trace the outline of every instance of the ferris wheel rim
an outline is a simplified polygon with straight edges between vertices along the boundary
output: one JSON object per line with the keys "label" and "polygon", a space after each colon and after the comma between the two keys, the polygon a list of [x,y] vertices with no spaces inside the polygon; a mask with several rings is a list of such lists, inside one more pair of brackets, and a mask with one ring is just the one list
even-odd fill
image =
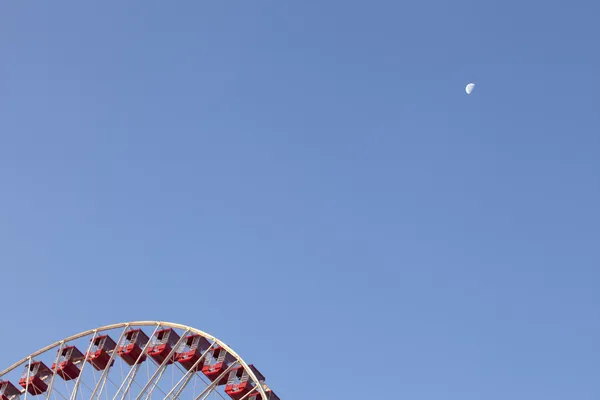
{"label": "ferris wheel rim", "polygon": [[263,386],[265,384],[259,380],[246,362],[229,346],[224,342],[211,334],[190,326],[182,324],[165,321],[131,321],[107,325],[84,331],[55,342],[37,351],[32,353],[0,372],[0,378],[34,358],[66,343],[100,332],[108,331],[122,328],[148,326],[157,326],[183,330],[197,334],[205,338],[213,341],[224,349],[228,353],[235,358],[238,363],[243,367],[256,384],[256,388],[263,400],[268,398]]}

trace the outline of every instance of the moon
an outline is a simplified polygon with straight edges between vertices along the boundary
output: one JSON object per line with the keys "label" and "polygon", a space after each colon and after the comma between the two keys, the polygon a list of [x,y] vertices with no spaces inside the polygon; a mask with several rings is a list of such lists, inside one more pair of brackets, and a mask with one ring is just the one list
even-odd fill
{"label": "moon", "polygon": [[470,83],[466,86],[465,90],[468,95],[470,95],[472,92],[475,86],[475,84],[474,83]]}

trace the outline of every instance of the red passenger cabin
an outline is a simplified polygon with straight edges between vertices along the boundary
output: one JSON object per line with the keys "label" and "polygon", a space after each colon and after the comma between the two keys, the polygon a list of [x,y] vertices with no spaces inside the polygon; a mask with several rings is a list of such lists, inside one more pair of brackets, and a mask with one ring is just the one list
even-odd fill
{"label": "red passenger cabin", "polygon": [[[111,357],[110,353],[114,351],[116,347],[116,343],[109,335],[104,335],[93,338],[92,347],[87,354],[87,359],[97,371],[101,371],[107,368],[109,362]],[[110,366],[114,365],[114,358],[113,360]]]}
{"label": "red passenger cabin", "polygon": [[[167,358],[176,345],[180,338],[179,334],[172,328],[168,328],[166,329],[160,330],[156,333],[148,350],[147,354],[159,364],[162,364]],[[166,365],[172,364],[175,360],[175,355],[174,353],[168,361],[167,359]]]}
{"label": "red passenger cabin", "polygon": [[206,338],[198,334],[190,334],[185,339],[176,353],[176,360],[188,371],[194,368],[194,372],[202,368],[202,364],[200,359],[204,353],[210,348],[211,344]]}
{"label": "red passenger cabin", "polygon": [[[225,391],[233,400],[239,400],[251,391],[255,386],[255,382],[251,379],[247,370],[242,365],[234,368],[230,371]],[[252,365],[248,365],[259,381],[264,381],[265,377]]]}
{"label": "red passenger cabin", "polygon": [[38,395],[47,391],[48,387],[46,382],[52,374],[52,371],[42,362],[38,361],[36,362],[32,362],[26,366],[19,383],[22,387],[26,389],[29,394],[34,395]]}
{"label": "red passenger cabin", "polygon": [[146,358],[146,354],[143,354],[143,350],[149,340],[148,336],[140,329],[134,329],[128,331],[125,335],[124,341],[125,343],[119,347],[118,352],[119,356],[130,366],[143,362]]}
{"label": "red passenger cabin", "polygon": [[76,347],[72,346],[68,346],[63,348],[59,355],[58,363],[52,365],[52,370],[56,370],[57,375],[59,375],[63,380],[68,381],[76,378],[80,375],[80,370],[76,364],[80,364],[85,357]]}
{"label": "red passenger cabin", "polygon": [[16,400],[20,395],[20,390],[15,387],[11,382],[7,381],[0,381],[0,400]]}
{"label": "red passenger cabin", "polygon": [[[217,346],[209,351],[206,357],[202,371],[204,375],[214,382],[228,367],[234,360],[233,356],[226,352],[226,350],[219,346]],[[216,385],[222,385],[226,384],[228,379],[225,374]]]}

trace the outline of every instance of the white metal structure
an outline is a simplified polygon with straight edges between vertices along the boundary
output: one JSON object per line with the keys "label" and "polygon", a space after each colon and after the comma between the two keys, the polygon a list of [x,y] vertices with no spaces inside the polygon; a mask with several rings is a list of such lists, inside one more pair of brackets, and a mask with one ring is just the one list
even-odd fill
{"label": "white metal structure", "polygon": [[[231,370],[245,371],[251,390],[236,400],[249,400],[258,394],[257,399],[277,399],[266,385],[262,376],[252,368],[229,346],[212,335],[191,327],[175,323],[155,321],[136,321],[105,326],[83,332],[54,343],[33,353],[0,372],[0,400],[145,400],[156,398],[167,400],[183,399],[202,400],[232,400],[224,390],[224,379],[229,385],[235,377],[227,379]],[[174,360],[189,335],[200,335],[210,347],[194,360],[193,366],[183,364]],[[162,362],[148,355],[148,349],[156,342],[156,333],[170,328],[178,339],[173,344]],[[148,339],[135,361],[126,362],[120,350],[124,345],[130,332],[140,329]],[[90,354],[96,338],[109,336],[117,346],[105,353],[107,366],[99,370],[85,355]],[[228,353],[228,361],[216,380],[208,379],[201,367],[207,362],[212,350],[219,347]],[[77,378],[58,373],[64,351],[74,346],[85,357],[73,358],[73,364],[78,370]],[[46,374],[40,373],[39,377],[47,389],[38,394],[29,385],[34,385],[32,367],[41,363],[49,368]],[[9,390],[2,394],[2,383],[11,382],[18,392],[11,395]]]}

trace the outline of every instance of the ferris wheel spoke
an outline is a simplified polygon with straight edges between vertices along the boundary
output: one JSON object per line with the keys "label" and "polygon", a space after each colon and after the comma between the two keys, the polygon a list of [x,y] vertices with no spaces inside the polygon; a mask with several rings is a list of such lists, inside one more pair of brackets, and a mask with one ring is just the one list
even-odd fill
{"label": "ferris wheel spoke", "polygon": [[[127,381],[123,381],[123,383],[127,382],[127,386],[125,388],[125,392],[124,390],[123,395],[120,399],[125,400],[125,397],[129,395],[130,399],[131,398],[131,394],[129,392],[130,388],[131,390],[131,385],[135,382],[135,378],[139,370],[142,366],[143,365],[139,364],[134,367],[135,371],[131,377],[132,378]],[[113,398],[113,400],[116,399],[119,394],[120,390],[121,391],[121,387],[117,390],[117,394]],[[121,386],[123,386],[122,383]]]}
{"label": "ferris wheel spoke", "polygon": [[[135,384],[140,390],[143,389],[142,385],[140,384],[136,381],[135,383],[134,381]],[[163,394],[165,394],[165,393],[161,388],[157,387],[157,390]]]}
{"label": "ferris wheel spoke", "polygon": [[[141,367],[141,364],[138,364],[131,368],[135,370],[132,377],[130,379],[126,377],[127,381],[122,381],[124,383],[126,382],[126,386],[123,393],[122,399],[124,400],[127,395],[129,394],[131,386],[134,382],[138,371]],[[122,389],[123,383],[119,389],[118,389],[116,394],[113,398],[113,400],[116,399],[116,398]]]}
{"label": "ferris wheel spoke", "polygon": [[[93,391],[93,389],[83,381],[82,382],[81,380],[80,385],[83,385],[91,394]],[[73,397],[73,394],[72,395]]]}
{"label": "ferris wheel spoke", "polygon": [[[209,386],[212,385],[212,382],[206,380],[204,376],[197,372],[196,373],[195,378],[196,384],[198,380],[204,384],[205,386]],[[217,394],[222,400],[231,400],[229,399],[225,399],[225,398],[220,392],[216,390],[218,385],[214,386],[213,385],[212,391],[207,394],[213,393]],[[202,392],[200,395],[196,396],[197,386],[195,386],[194,390],[194,394],[193,398],[195,399],[202,395]],[[220,375],[223,376],[225,375]]]}
{"label": "ferris wheel spoke", "polygon": [[139,395],[136,398],[136,400],[140,400],[144,395],[149,388],[152,388],[152,389],[146,398],[150,397],[153,389],[157,385],[154,385],[154,380],[158,383],[170,361],[172,361],[173,356],[181,344],[186,338],[186,336],[189,332],[189,329],[184,332],[179,339],[169,352],[166,358],[162,362],[150,379]]}
{"label": "ferris wheel spoke", "polygon": [[[139,371],[141,364],[142,359],[145,355],[147,350],[150,345],[151,341],[149,340],[144,346],[142,350],[136,360],[133,366],[130,368],[128,373],[121,385],[115,394],[112,400],[116,400],[124,386],[125,389],[121,398],[122,400],[126,400],[125,399],[131,387],[131,383],[134,381],[136,376]],[[160,328],[162,324],[158,323],[151,337],[153,337]]]}
{"label": "ferris wheel spoke", "polygon": [[121,344],[123,338],[129,327],[129,325],[126,325],[121,333],[117,343],[116,347],[112,353],[108,361],[107,367],[104,369],[100,379],[91,395],[90,400],[94,400],[97,394],[99,400],[102,392],[105,386],[107,376],[112,367],[112,364],[118,352],[117,348],[118,349]]}
{"label": "ferris wheel spoke", "polygon": [[121,382],[123,382],[125,378],[124,376],[123,363],[121,362],[119,363],[121,378]]}
{"label": "ferris wheel spoke", "polygon": [[68,397],[62,394],[58,389],[54,389],[53,392],[54,395],[57,395],[64,400],[68,400]]}
{"label": "ferris wheel spoke", "polygon": [[57,355],[55,359],[54,366],[48,387],[46,395],[46,400],[48,400],[54,388],[55,377],[56,377],[59,367],[60,367],[59,362],[60,361],[65,342],[63,341],[62,341],[59,347],[59,349]]}
{"label": "ferris wheel spoke", "polygon": [[[84,360],[80,373],[75,382],[74,387],[69,398],[69,400],[76,400],[79,387],[84,372],[85,366],[89,363]],[[92,346],[97,336],[98,331],[94,329],[92,337],[88,345],[85,355],[86,359],[92,348]]]}
{"label": "ferris wheel spoke", "polygon": [[68,398],[64,395],[57,389],[54,389],[52,393],[52,396],[55,400],[59,399],[68,400]]}
{"label": "ferris wheel spoke", "polygon": [[205,358],[208,353],[209,353],[216,342],[217,341],[213,341],[208,348],[208,349],[203,352],[200,357],[193,365],[185,374],[166,396],[164,400],[173,399],[178,398],[181,393],[185,388],[193,377],[196,376],[196,370],[200,364]]}
{"label": "ferris wheel spoke", "polygon": [[[157,386],[158,385],[160,380],[166,371],[167,370],[166,365],[164,368],[160,369],[160,372],[153,383],[150,385],[152,385],[148,391],[148,393],[146,397],[146,399],[150,399],[154,390]],[[142,397],[147,386],[142,389],[142,391],[138,396],[138,398]]]}
{"label": "ferris wheel spoke", "polygon": [[238,400],[245,400],[252,394],[257,390],[258,386],[254,386],[250,391],[241,398]]}
{"label": "ferris wheel spoke", "polygon": [[238,364],[237,360],[233,362],[225,370],[197,396],[194,400],[198,400],[200,399],[204,400],[210,394],[213,389],[217,387],[218,383],[222,380],[231,369]]}
{"label": "ferris wheel spoke", "polygon": [[229,399],[225,399],[225,398],[222,393],[219,392],[216,387],[213,387],[213,389],[204,395],[203,399],[207,399],[210,394],[216,394],[220,399],[225,400],[231,400]]}
{"label": "ferris wheel spoke", "polygon": [[[126,394],[129,400],[132,400],[132,396],[136,396],[139,395],[148,381],[150,374],[150,367],[152,362],[146,363],[148,375],[147,374],[148,378],[142,380],[142,376],[138,374],[134,376],[129,382],[129,387]],[[123,394],[121,400],[125,400],[125,394]],[[137,391],[132,389],[137,387]],[[139,367],[141,368],[141,364]]]}
{"label": "ferris wheel spoke", "polygon": [[204,399],[205,399],[211,394],[216,394],[220,399],[225,400],[231,400],[229,399],[225,399],[225,398],[222,393],[219,392],[215,386],[213,389],[206,394],[203,398]]}
{"label": "ferris wheel spoke", "polygon": [[[65,387],[65,391],[66,393],[70,393],[71,392],[68,387],[67,382],[64,382]],[[54,399],[56,400],[56,396],[54,394]]]}
{"label": "ferris wheel spoke", "polygon": [[26,380],[25,393],[24,400],[27,400],[29,389],[29,384],[31,373],[31,361],[32,361],[31,357],[29,357],[27,371],[26,376]]}
{"label": "ferris wheel spoke", "polygon": [[[115,389],[118,389],[119,386],[111,380],[109,378],[109,381],[113,386]],[[135,382],[136,386],[138,386],[139,388],[143,388],[142,387],[139,383]],[[163,391],[159,388],[158,389],[159,391]]]}

